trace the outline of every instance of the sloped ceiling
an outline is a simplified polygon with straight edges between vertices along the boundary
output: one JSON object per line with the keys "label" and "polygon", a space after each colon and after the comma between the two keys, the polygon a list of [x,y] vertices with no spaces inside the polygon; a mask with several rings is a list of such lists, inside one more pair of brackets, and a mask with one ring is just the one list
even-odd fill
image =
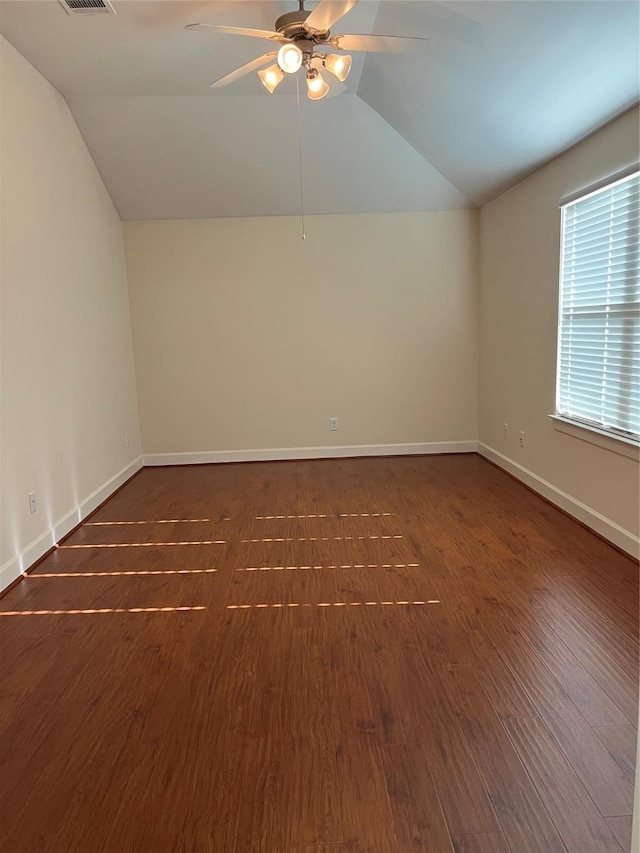
{"label": "sloped ceiling", "polygon": [[449,1],[360,0],[333,31],[428,36],[429,48],[422,56],[356,55],[345,94],[311,104],[302,93],[299,115],[294,78],[288,78],[271,97],[253,73],[224,89],[210,90],[208,83],[269,49],[261,40],[183,30],[184,24],[196,21],[271,29],[276,18],[297,4],[272,0],[217,2],[113,0],[116,15],[68,16],[56,0],[1,0],[0,31],[65,97],[123,220],[298,214],[303,200],[306,213],[378,212],[461,208],[479,205],[637,102],[639,89],[640,7],[634,0],[461,0]]}

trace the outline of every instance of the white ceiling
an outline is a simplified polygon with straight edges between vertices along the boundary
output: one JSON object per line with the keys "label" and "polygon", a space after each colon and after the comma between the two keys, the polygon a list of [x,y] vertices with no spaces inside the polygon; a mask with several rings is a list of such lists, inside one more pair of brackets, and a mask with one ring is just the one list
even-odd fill
{"label": "white ceiling", "polygon": [[[635,0],[442,0],[360,0],[333,31],[427,36],[430,44],[424,56],[356,55],[345,95],[313,103],[302,97],[301,124],[304,206],[307,213],[449,209],[480,204],[637,102],[639,90],[640,7]],[[224,89],[209,89],[209,82],[270,49],[268,41],[183,30],[184,24],[196,21],[271,29],[277,16],[296,7],[295,0],[193,2],[186,0],[113,0],[117,15],[68,16],[56,0],[1,0],[0,32],[64,95],[123,219],[174,218],[294,214],[301,211],[297,103],[294,80],[289,77],[271,97],[253,73]]]}

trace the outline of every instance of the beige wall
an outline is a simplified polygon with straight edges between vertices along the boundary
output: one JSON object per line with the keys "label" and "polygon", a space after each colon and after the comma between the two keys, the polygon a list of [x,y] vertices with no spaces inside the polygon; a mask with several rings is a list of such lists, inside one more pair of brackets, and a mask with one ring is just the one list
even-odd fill
{"label": "beige wall", "polygon": [[[475,440],[477,430],[477,282],[476,213],[468,211],[429,213],[308,217],[304,242],[299,218],[265,218],[124,223],[144,453],[214,451]],[[339,417],[339,431],[329,433],[328,418]]]}
{"label": "beige wall", "polygon": [[[16,555],[27,551],[32,559],[39,549],[51,544],[51,528],[66,516],[71,520],[83,501],[140,455],[135,384],[121,223],[63,98],[3,39],[0,44],[2,117],[0,158],[1,176],[1,354],[0,466],[1,492],[0,588],[16,576]],[[38,512],[29,515],[27,494],[33,490],[37,493]],[[130,435],[130,448],[125,448],[125,431]]]}
{"label": "beige wall", "polygon": [[[480,441],[636,536],[639,524],[639,499],[638,462],[555,430],[548,415],[554,411],[557,326],[560,223],[559,203],[563,197],[637,162],[639,150],[638,111],[634,109],[481,209],[481,278]],[[519,430],[525,430],[525,447],[519,447]],[[503,425],[509,423],[509,439],[503,438]]]}

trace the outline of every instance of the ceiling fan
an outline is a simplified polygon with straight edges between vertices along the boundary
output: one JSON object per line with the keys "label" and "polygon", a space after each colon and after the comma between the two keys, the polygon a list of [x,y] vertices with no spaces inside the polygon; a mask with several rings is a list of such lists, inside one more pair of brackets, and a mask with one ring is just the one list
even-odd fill
{"label": "ceiling fan", "polygon": [[[199,23],[188,24],[185,29],[255,37],[278,43],[280,47],[260,56],[213,82],[211,88],[224,87],[258,68],[258,76],[271,95],[287,74],[294,74],[304,67],[308,98],[319,101],[328,94],[331,88],[321,73],[324,68],[343,84],[351,70],[352,56],[341,51],[361,52],[408,53],[423,49],[428,42],[425,38],[361,34],[332,35],[331,29],[359,0],[320,0],[312,11],[304,10],[304,0],[299,0],[298,10],[283,14],[275,22],[274,31]],[[318,48],[327,48],[340,53],[326,53]]]}

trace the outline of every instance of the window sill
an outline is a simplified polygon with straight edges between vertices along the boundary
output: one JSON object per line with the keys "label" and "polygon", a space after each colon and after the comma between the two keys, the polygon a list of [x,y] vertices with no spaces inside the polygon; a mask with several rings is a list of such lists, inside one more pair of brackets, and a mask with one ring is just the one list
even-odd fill
{"label": "window sill", "polygon": [[640,445],[636,441],[612,434],[594,427],[588,426],[558,415],[550,415],[554,429],[576,438],[601,447],[624,456],[638,461],[640,456]]}

